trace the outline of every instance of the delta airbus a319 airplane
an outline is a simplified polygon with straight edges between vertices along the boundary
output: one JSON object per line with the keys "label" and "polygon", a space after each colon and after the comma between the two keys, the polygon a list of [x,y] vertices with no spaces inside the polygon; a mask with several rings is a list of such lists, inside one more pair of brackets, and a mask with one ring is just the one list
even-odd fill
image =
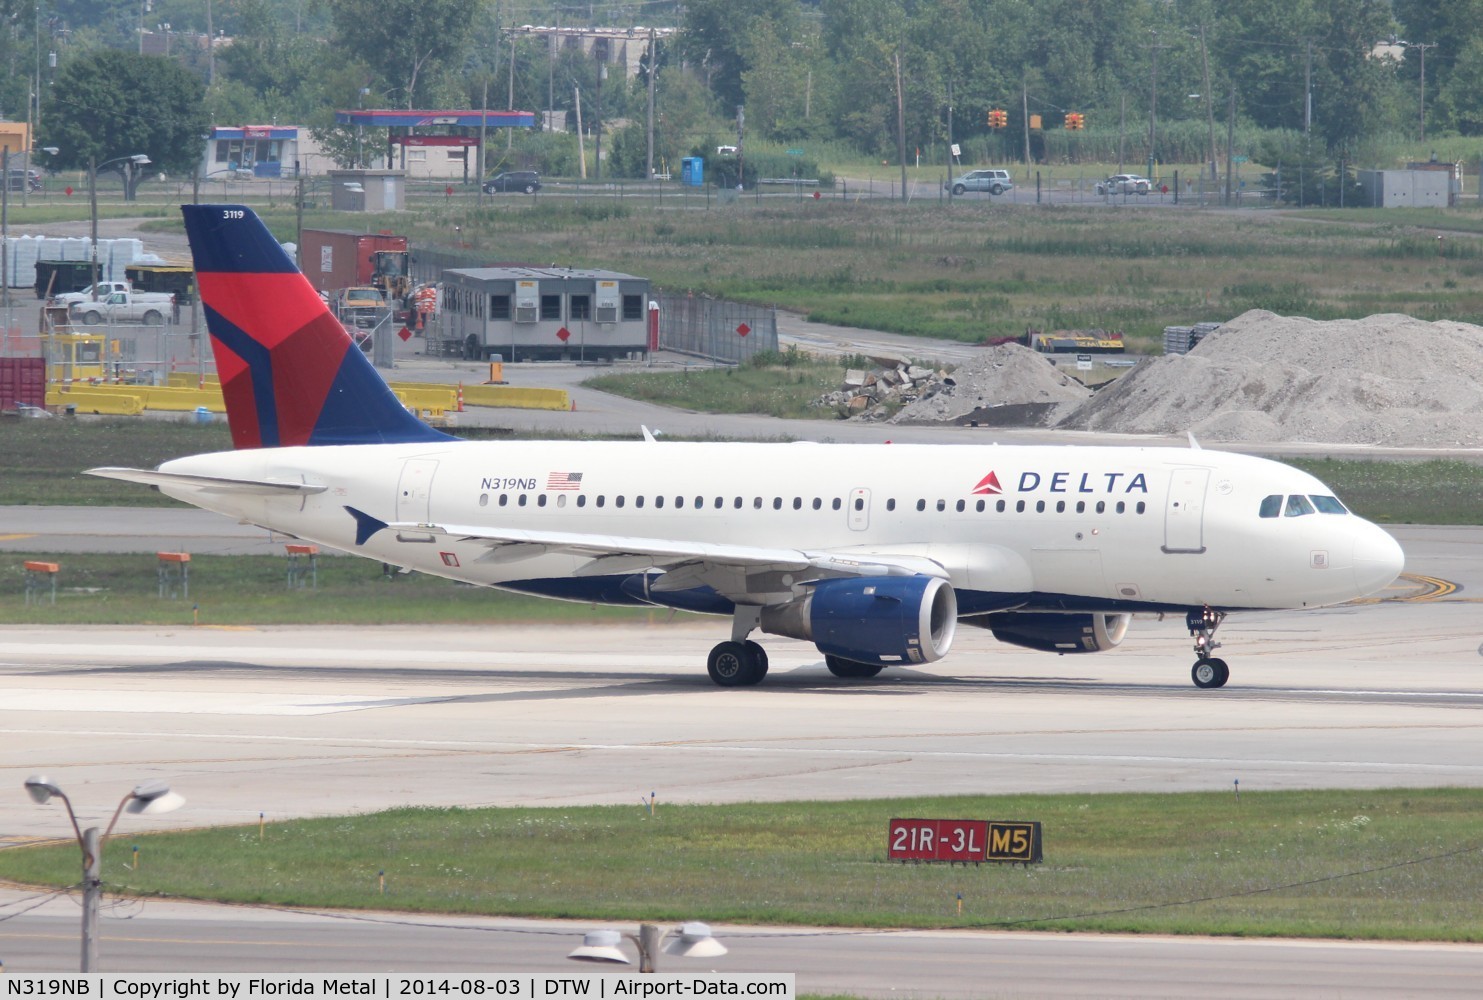
{"label": "delta airbus a319 airplane", "polygon": [[973,446],[462,441],[429,427],[407,412],[256,215],[241,205],[185,205],[183,210],[236,450],[170,460],[154,471],[99,467],[90,473],[150,485],[182,501],[279,532],[389,564],[465,582],[572,601],[667,607],[731,617],[731,635],[708,655],[708,674],[722,687],[757,684],[769,666],[755,631],[811,641],[837,677],[871,677],[889,665],[930,663],[948,655],[959,625],[988,629],[1002,642],[1060,654],[1108,650],[1123,640],[1135,612],[1181,614],[1195,642],[1194,684],[1218,689],[1230,675],[1213,636],[1228,611],[1316,608],[1372,594],[1391,583],[1404,566],[1402,550],[1385,531],[1348,511],[1322,481],[1278,462],[1196,448]]}

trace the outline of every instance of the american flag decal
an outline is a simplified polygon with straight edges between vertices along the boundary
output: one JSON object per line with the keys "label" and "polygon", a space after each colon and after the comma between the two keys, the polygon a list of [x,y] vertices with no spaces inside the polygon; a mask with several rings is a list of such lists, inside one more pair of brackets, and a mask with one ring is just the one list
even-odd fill
{"label": "american flag decal", "polygon": [[583,475],[579,472],[554,472],[549,474],[546,484],[546,490],[580,490]]}

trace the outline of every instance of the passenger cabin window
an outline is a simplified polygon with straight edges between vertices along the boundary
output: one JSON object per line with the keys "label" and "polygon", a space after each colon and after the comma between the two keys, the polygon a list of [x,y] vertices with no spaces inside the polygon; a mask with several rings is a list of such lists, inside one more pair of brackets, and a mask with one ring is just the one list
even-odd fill
{"label": "passenger cabin window", "polygon": [[1258,514],[1262,518],[1275,518],[1279,516],[1282,510],[1283,498],[1281,495],[1270,495],[1262,499]]}
{"label": "passenger cabin window", "polygon": [[1288,496],[1284,512],[1286,517],[1294,517],[1307,515],[1315,512],[1313,505],[1306,496],[1298,495]]}

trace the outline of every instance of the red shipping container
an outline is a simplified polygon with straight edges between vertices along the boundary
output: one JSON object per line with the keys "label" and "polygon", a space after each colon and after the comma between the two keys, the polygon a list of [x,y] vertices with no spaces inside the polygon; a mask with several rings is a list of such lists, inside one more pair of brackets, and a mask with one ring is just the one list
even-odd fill
{"label": "red shipping container", "polygon": [[23,406],[45,408],[45,361],[41,357],[28,358],[0,358],[0,411],[14,411]]}

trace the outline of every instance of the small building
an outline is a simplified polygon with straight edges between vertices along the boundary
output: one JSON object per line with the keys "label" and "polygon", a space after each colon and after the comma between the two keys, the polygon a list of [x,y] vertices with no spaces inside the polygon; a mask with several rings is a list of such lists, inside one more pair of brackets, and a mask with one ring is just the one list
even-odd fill
{"label": "small building", "polygon": [[400,211],[405,209],[405,190],[406,176],[403,171],[379,169],[336,169],[328,171],[331,189],[331,209],[339,211],[374,212]]}
{"label": "small building", "polygon": [[262,125],[241,125],[226,127],[213,127],[208,136],[199,171],[202,178],[229,180],[292,178],[311,173],[316,160],[320,169],[330,164],[310,137],[307,129],[296,126]]}
{"label": "small building", "polygon": [[429,352],[485,360],[498,356],[507,361],[547,359],[586,361],[645,356],[650,348],[649,308],[650,280],[609,271],[512,266],[444,271],[436,345],[428,345]]}
{"label": "small building", "polygon": [[1367,203],[1373,207],[1446,207],[1455,203],[1457,183],[1450,168],[1442,170],[1423,169],[1385,170],[1361,170],[1357,172],[1358,182],[1365,192]]}

